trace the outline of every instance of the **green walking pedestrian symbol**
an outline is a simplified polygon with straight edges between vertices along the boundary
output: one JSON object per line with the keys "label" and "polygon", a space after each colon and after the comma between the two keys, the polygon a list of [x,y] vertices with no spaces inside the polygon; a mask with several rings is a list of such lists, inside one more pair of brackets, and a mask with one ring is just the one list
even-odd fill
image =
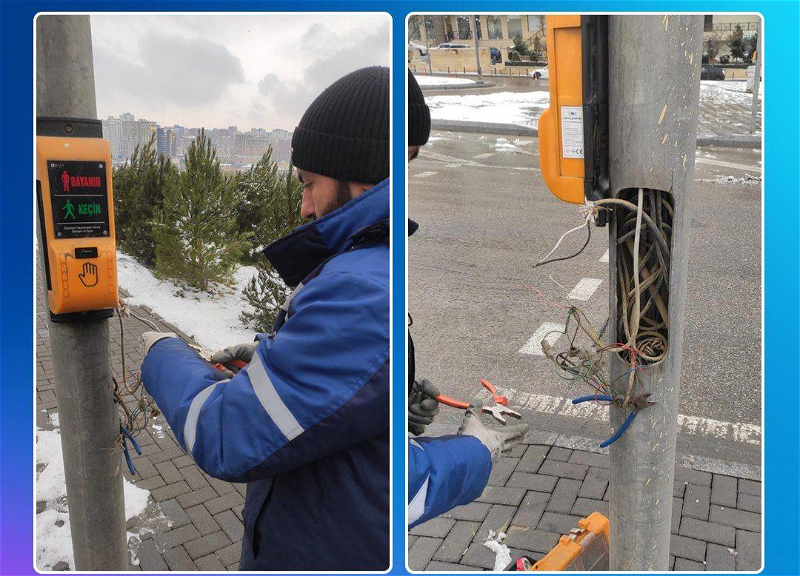
{"label": "green walking pedestrian symbol", "polygon": [[76,218],[74,210],[74,205],[70,202],[72,201],[68,199],[66,204],[65,204],[63,208],[65,212],[64,219],[66,219],[70,217],[74,220]]}

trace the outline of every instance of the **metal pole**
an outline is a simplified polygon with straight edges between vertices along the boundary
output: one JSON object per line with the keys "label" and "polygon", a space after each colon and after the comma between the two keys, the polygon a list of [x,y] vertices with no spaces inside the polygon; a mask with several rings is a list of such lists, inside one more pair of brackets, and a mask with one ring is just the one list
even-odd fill
{"label": "metal pole", "polygon": [[[684,312],[685,307],[689,222],[688,202],[695,160],[703,20],[702,16],[609,16],[609,168],[612,197],[636,197],[639,188],[658,191],[674,201],[668,295],[668,347],[665,359],[642,367],[638,373],[645,390],[657,404],[640,411],[629,428],[611,447],[610,492],[610,571],[668,570]],[[610,339],[626,341],[619,328],[617,261],[625,252],[617,252],[617,225],[622,212],[613,212],[610,229]],[[615,354],[610,363],[611,382],[629,372],[631,365]],[[630,410],[610,407],[610,422],[617,431]]]}
{"label": "metal pole", "polygon": [[753,89],[753,95],[751,111],[750,130],[751,135],[756,131],[757,123],[757,115],[760,105],[759,95],[761,71],[761,64],[763,57],[762,47],[763,47],[760,20],[757,24],[757,38],[756,59],[754,72]]}
{"label": "metal pole", "polygon": [[430,50],[430,42],[427,25],[428,23],[428,16],[423,16],[423,28],[425,35],[425,41],[429,71],[428,73],[432,75],[432,66]]}
{"label": "metal pole", "polygon": [[480,62],[479,51],[478,24],[477,15],[470,15],[471,23],[471,27],[474,40],[475,52],[476,63],[479,80],[482,80],[482,71]]}
{"label": "metal pole", "polygon": [[[119,418],[114,400],[109,348],[109,329],[107,319],[75,323],[49,322],[49,333],[59,414],[67,496],[75,564],[74,571],[119,571],[128,569],[127,546],[122,473],[115,441],[119,433]],[[36,108],[38,116],[66,117],[96,119],[96,109],[90,23],[88,16],[43,16],[36,19]]]}

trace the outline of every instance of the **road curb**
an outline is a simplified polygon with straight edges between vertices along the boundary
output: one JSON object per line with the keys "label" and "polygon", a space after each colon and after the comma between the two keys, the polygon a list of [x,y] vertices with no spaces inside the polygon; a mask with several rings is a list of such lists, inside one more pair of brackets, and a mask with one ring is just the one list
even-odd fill
{"label": "road curb", "polygon": [[534,137],[538,136],[538,129],[533,127],[510,124],[466,121],[458,121],[433,119],[431,125],[432,129],[459,132],[484,133],[517,136],[530,136]]}
{"label": "road curb", "polygon": [[457,85],[421,86],[420,87],[423,92],[431,92],[457,90],[478,89],[492,88],[496,86],[496,82],[484,81],[482,82],[469,80],[469,83]]}
{"label": "road curb", "polygon": [[[433,119],[431,125],[432,129],[447,131],[477,133],[519,136],[538,137],[538,129],[534,127],[503,123],[495,123]],[[762,149],[761,135],[733,135],[723,136],[700,134],[697,138],[697,146],[712,146],[734,148],[747,148]]]}
{"label": "road curb", "polygon": [[697,146],[713,146],[735,148],[745,148],[762,149],[762,140],[761,135],[730,135],[726,136],[706,135],[697,134]]}

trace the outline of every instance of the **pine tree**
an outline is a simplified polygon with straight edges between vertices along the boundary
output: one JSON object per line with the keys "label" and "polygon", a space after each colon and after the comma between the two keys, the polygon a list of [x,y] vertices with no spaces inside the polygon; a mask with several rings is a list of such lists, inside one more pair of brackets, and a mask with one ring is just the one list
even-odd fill
{"label": "pine tree", "polygon": [[251,308],[242,312],[240,318],[242,322],[261,332],[267,331],[273,322],[278,309],[290,292],[272,266],[262,253],[263,247],[284,236],[303,223],[300,213],[302,197],[302,187],[291,166],[286,174],[279,175],[276,163],[271,158],[271,148],[254,167],[241,175],[237,183],[242,208],[239,220],[240,229],[252,234],[254,248],[248,259],[257,267],[257,273],[243,290],[244,297]]}
{"label": "pine tree", "polygon": [[729,38],[729,43],[731,55],[734,59],[742,59],[744,55],[745,49],[743,38],[743,31],[740,25],[738,23]]}
{"label": "pine tree", "polygon": [[234,181],[222,173],[216,153],[203,129],[197,138],[191,145],[185,157],[186,170],[180,173],[175,186],[166,190],[162,207],[158,210],[154,232],[156,247],[156,270],[160,275],[182,281],[190,286],[207,292],[217,283],[230,284],[230,273],[249,246],[249,234],[239,231],[236,223],[237,194]]}
{"label": "pine tree", "polygon": [[165,191],[175,185],[178,173],[176,167],[164,157],[156,153],[154,134],[145,146],[137,145],[131,158],[126,164],[115,169],[113,176],[116,236],[118,244],[122,249],[145,265],[152,265],[155,260],[155,243],[153,235],[153,214],[161,207]]}

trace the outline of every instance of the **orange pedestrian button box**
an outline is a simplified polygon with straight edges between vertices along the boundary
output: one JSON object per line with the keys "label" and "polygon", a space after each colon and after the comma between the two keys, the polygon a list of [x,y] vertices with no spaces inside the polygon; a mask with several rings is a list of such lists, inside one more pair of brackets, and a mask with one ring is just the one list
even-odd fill
{"label": "orange pedestrian button box", "polygon": [[550,99],[549,106],[541,115],[538,126],[540,164],[543,178],[548,188],[557,198],[570,203],[583,204],[585,195],[584,186],[585,165],[584,160],[584,117],[582,81],[582,36],[580,15],[551,15],[546,17],[549,84]]}
{"label": "orange pedestrian button box", "polygon": [[53,315],[61,315],[116,308],[120,302],[118,296],[111,157],[109,142],[101,138],[86,137],[37,136],[37,195],[43,256],[50,309]]}
{"label": "orange pedestrian button box", "polygon": [[587,517],[579,520],[578,527],[572,530],[569,535],[563,535],[556,546],[532,567],[532,571],[609,571],[609,523],[607,518],[599,512],[594,512]]}

